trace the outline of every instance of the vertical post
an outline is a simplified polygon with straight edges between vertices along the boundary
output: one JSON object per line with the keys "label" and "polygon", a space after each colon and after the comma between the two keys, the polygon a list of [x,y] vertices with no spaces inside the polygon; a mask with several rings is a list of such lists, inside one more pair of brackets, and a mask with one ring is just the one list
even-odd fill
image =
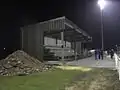
{"label": "vertical post", "polygon": [[64,32],[61,32],[61,37],[62,49],[62,62],[64,65]]}
{"label": "vertical post", "polygon": [[74,44],[75,48],[75,60],[77,60],[77,46],[76,42],[74,42],[75,46]]}
{"label": "vertical post", "polygon": [[81,45],[81,41],[80,44],[80,56],[81,54],[81,49],[82,51]]}
{"label": "vertical post", "polygon": [[71,49],[75,50],[74,49],[74,44],[75,43],[71,42]]}
{"label": "vertical post", "polygon": [[104,30],[103,25],[103,10],[101,10],[101,33],[102,45],[102,49],[104,52],[104,43],[103,36],[104,38],[103,33],[103,28]]}
{"label": "vertical post", "polygon": [[114,57],[115,55],[115,67],[117,71],[118,69],[118,64],[117,61],[118,63],[117,59],[118,61],[117,56],[115,53]]}
{"label": "vertical post", "polygon": [[66,46],[66,40],[65,42],[65,48]]}
{"label": "vertical post", "polygon": [[84,57],[84,43],[82,43],[82,54]]}
{"label": "vertical post", "polygon": [[77,42],[78,46],[77,44],[77,50],[80,55],[81,55],[81,42]]}
{"label": "vertical post", "polygon": [[56,39],[56,47],[57,45],[57,37]]}
{"label": "vertical post", "polygon": [[119,79],[120,81],[120,61],[118,59],[118,67]]}

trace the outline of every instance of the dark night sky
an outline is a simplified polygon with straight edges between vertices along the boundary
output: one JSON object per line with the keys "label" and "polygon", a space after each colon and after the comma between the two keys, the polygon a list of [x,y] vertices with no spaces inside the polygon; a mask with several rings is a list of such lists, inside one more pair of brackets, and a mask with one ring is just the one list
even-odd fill
{"label": "dark night sky", "polygon": [[[21,26],[30,24],[35,23],[46,20],[62,16],[66,16],[67,18],[71,20],[75,23],[81,28],[90,34],[93,38],[93,42],[91,46],[95,48],[99,48],[101,45],[101,41],[100,32],[101,34],[100,27],[100,10],[97,4],[97,0],[39,0],[39,2],[35,2],[31,1],[22,3],[17,3],[15,4],[14,2],[7,4],[3,5],[5,4],[0,5],[0,42],[1,40],[0,47],[0,56],[5,55],[6,52],[10,52],[9,53],[17,49],[19,49],[20,45],[20,28]],[[104,10],[104,42],[105,48],[109,48],[116,44],[120,44],[120,1],[118,0],[108,0],[108,3]],[[5,47],[7,51],[4,51],[3,48]]]}

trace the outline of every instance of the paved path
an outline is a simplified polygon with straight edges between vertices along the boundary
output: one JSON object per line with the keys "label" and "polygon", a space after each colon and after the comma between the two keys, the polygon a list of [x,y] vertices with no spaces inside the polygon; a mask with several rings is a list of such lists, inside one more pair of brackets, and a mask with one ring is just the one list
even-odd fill
{"label": "paved path", "polygon": [[67,62],[68,65],[75,65],[80,66],[93,67],[97,67],[101,68],[99,67],[108,68],[114,68],[115,66],[114,58],[112,61],[109,57],[104,57],[104,59],[102,60],[95,60],[94,57],[95,56],[88,58],[76,61]]}
{"label": "paved path", "polygon": [[[95,60],[94,57],[93,55],[93,57],[82,59],[75,61],[69,61],[65,63],[68,65],[79,66],[92,67],[105,68],[115,68],[115,64],[114,59],[112,60],[111,61],[110,57],[104,57],[104,59],[102,60]],[[59,61],[50,61],[47,63],[54,64],[58,64],[61,62]]]}

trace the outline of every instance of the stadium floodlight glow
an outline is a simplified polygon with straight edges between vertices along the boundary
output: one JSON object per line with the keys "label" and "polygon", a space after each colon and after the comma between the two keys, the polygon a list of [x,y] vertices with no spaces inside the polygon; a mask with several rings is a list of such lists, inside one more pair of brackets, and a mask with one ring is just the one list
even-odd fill
{"label": "stadium floodlight glow", "polygon": [[105,8],[106,4],[105,0],[98,0],[98,5],[99,5],[101,10],[103,10]]}

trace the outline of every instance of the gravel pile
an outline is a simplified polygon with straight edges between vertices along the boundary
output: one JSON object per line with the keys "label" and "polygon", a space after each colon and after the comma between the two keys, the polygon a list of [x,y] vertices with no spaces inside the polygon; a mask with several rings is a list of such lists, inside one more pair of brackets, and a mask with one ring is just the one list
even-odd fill
{"label": "gravel pile", "polygon": [[8,76],[19,75],[25,75],[37,72],[40,72],[48,70],[50,67],[51,66],[46,65],[38,60],[30,56],[26,53],[23,51],[19,50],[15,52],[9,55],[9,56],[2,60],[0,60],[0,75]]}

